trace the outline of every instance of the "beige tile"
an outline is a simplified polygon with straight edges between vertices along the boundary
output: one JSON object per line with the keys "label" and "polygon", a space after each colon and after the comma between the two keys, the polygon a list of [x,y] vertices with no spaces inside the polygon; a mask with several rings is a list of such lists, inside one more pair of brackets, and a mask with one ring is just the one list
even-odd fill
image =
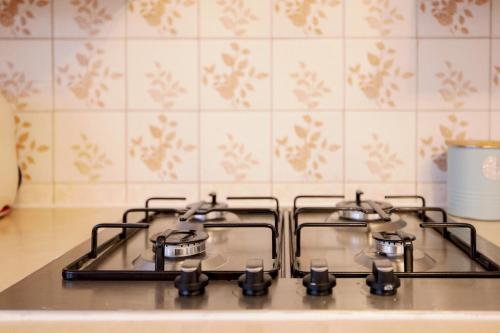
{"label": "beige tile", "polygon": [[365,112],[347,112],[346,117],[346,145],[345,149],[346,167],[346,182],[352,182],[402,182],[410,182],[415,180],[415,112],[387,112],[367,111]]}
{"label": "beige tile", "polygon": [[177,112],[163,113],[141,112],[129,112],[128,117],[127,159],[128,181],[173,183],[178,182],[192,182],[198,180],[198,139],[197,114],[192,112]]}
{"label": "beige tile", "polygon": [[52,141],[52,114],[45,112],[20,112],[15,115],[16,130],[15,128],[18,160],[23,176],[23,182],[27,184],[51,182],[53,178],[52,171],[53,142]]}
{"label": "beige tile", "polygon": [[279,37],[328,36],[339,36],[342,34],[343,0],[313,1],[277,0],[273,0],[273,31],[274,35]]}
{"label": "beige tile", "polygon": [[198,105],[198,70],[197,41],[157,40],[130,40],[128,44],[128,97],[130,109],[156,109],[160,110],[175,109],[196,109]]}
{"label": "beige tile", "polygon": [[270,139],[270,126],[271,116],[269,112],[257,112],[253,113],[243,112],[205,112],[201,118],[201,180],[212,182],[224,181],[242,183],[240,182],[270,181],[270,160],[271,156]]}
{"label": "beige tile", "polygon": [[421,40],[419,48],[419,108],[424,109],[488,109],[489,74],[489,44],[487,40],[475,39],[460,40],[456,39],[434,39],[432,40]]}
{"label": "beige tile", "polygon": [[60,0],[53,0],[54,4],[54,33],[55,37],[121,37],[125,35],[125,15],[126,7],[123,0],[97,0],[93,1],[79,0],[74,1]]}
{"label": "beige tile", "polygon": [[447,188],[446,184],[440,183],[417,183],[417,190],[418,194],[424,196],[427,202],[427,206],[446,207],[447,203]]}
{"label": "beige tile", "polygon": [[342,42],[339,38],[330,40],[284,40],[274,41],[273,52],[273,84],[274,108],[291,110],[298,109],[304,110],[325,109],[341,109],[343,105],[343,85]]}
{"label": "beige tile", "polygon": [[228,200],[227,197],[234,196],[271,196],[271,187],[269,183],[255,183],[251,184],[245,183],[236,185],[228,183],[202,183],[200,191],[200,199],[205,200],[209,200],[209,193],[216,192],[218,201],[227,203],[229,206],[236,207],[247,207],[251,206],[266,207],[274,207],[274,202],[270,200]]}
{"label": "beige tile", "polygon": [[[10,103],[15,110],[50,110],[52,107],[52,97],[51,50],[50,41],[22,40],[1,40],[0,45],[0,91]],[[36,55],[36,61],[34,61],[34,55]]]}
{"label": "beige tile", "polygon": [[15,203],[15,207],[30,207],[53,206],[53,183],[23,183],[18,192]]}
{"label": "beige tile", "polygon": [[385,201],[389,201],[394,205],[415,205],[415,201],[411,200],[400,200],[386,199],[385,196],[390,195],[415,195],[415,184],[411,183],[381,183],[375,182],[367,183],[349,182],[345,184],[346,196],[346,200],[354,200],[356,190],[363,190],[363,198],[366,199]]}
{"label": "beige tile", "polygon": [[270,65],[270,57],[269,42],[261,40],[245,41],[239,40],[231,41],[202,41],[201,48],[201,60],[202,64],[201,73],[201,104],[203,109],[270,109],[270,89],[269,85]]}
{"label": "beige tile", "polygon": [[406,37],[411,37],[415,36],[415,17],[416,5],[414,0],[388,0],[384,1],[376,0],[349,0],[345,2],[345,20],[346,36],[352,37],[353,36],[359,37],[374,36],[385,37],[389,36]]}
{"label": "beige tile", "polygon": [[491,113],[490,124],[490,128],[491,138],[495,140],[500,140],[500,110],[496,110],[492,112]]}
{"label": "beige tile", "polygon": [[124,41],[107,40],[109,41],[55,41],[55,108],[68,110],[89,109],[123,109],[125,97],[124,76]]}
{"label": "beige tile", "polygon": [[45,37],[47,38],[51,36],[51,28],[50,1],[2,1],[0,9],[1,10],[0,29],[0,37],[11,37],[20,38]]}
{"label": "beige tile", "polygon": [[491,54],[491,63],[492,67],[491,69],[492,73],[491,74],[492,78],[491,87],[491,107],[495,109],[500,109],[500,39],[493,39],[491,46],[492,47]]}
{"label": "beige tile", "polygon": [[200,23],[201,27],[200,32],[203,37],[266,37],[270,36],[270,25],[271,3],[267,1],[243,0],[238,1],[228,0],[204,0],[199,2],[200,8]]}
{"label": "beige tile", "polygon": [[449,36],[458,37],[464,37],[489,36],[490,28],[490,5],[489,1],[446,1],[418,0],[417,21],[418,19],[418,35],[421,37],[445,37]]}
{"label": "beige tile", "polygon": [[125,132],[124,128],[125,114],[117,112],[110,113],[80,112],[55,113],[55,176],[56,182],[73,182],[84,183],[89,182],[96,183],[124,181],[125,159]]}
{"label": "beige tile", "polygon": [[55,188],[55,204],[59,206],[101,206],[105,207],[118,206],[122,206],[126,203],[125,196],[125,184],[66,184],[56,183]]}
{"label": "beige tile", "polygon": [[301,181],[306,182],[337,182],[342,181],[343,170],[342,149],[342,112],[310,112],[306,113],[288,112],[281,112],[273,114],[273,179],[277,182]]}
{"label": "beige tile", "polygon": [[492,37],[500,37],[500,1],[496,0],[492,0]]}
{"label": "beige tile", "polygon": [[[344,191],[344,185],[338,182],[334,183],[328,182],[313,183],[295,182],[288,182],[284,183],[278,182],[273,183],[273,195],[279,199],[282,206],[287,206],[291,207],[293,204],[294,198],[299,195],[343,195]],[[299,199],[298,205],[319,206],[331,205],[342,199]]]}
{"label": "beige tile", "polygon": [[131,37],[183,37],[193,37],[197,35],[197,21],[198,1],[194,0],[170,1],[129,0],[127,0],[127,35]]}
{"label": "beige tile", "polygon": [[447,147],[444,141],[454,139],[487,139],[489,123],[488,112],[475,111],[451,113],[434,111],[435,112],[419,112],[417,128],[418,133],[417,180],[424,182],[441,182],[446,181],[447,161],[446,155]]}
{"label": "beige tile", "polygon": [[129,205],[133,205],[139,207],[144,207],[146,199],[153,197],[185,197],[187,200],[175,200],[163,201],[165,200],[158,201],[156,200],[151,202],[150,207],[185,207],[187,203],[188,203],[198,200],[198,184],[193,183],[191,184],[163,184],[155,183],[157,184],[147,183],[128,183],[127,188],[127,201]]}
{"label": "beige tile", "polygon": [[416,59],[415,55],[416,47],[415,40],[407,39],[378,41],[374,40],[358,40],[346,40],[346,109],[366,109],[370,108],[387,109],[395,108],[400,109],[415,109],[415,85]]}

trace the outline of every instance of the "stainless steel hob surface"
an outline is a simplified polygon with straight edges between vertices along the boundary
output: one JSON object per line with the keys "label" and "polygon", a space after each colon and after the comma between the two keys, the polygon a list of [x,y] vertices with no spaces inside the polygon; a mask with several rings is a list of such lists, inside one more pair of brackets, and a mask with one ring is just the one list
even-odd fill
{"label": "stainless steel hob surface", "polygon": [[[213,196],[211,201],[192,204],[185,209],[153,209],[150,202],[145,209],[133,209],[120,220],[108,225],[109,230],[97,231],[106,227],[95,228],[92,239],[84,243],[0,293],[0,310],[244,310],[248,309],[293,310],[317,309],[350,310],[388,309],[395,310],[500,310],[500,278],[498,264],[500,249],[476,235],[474,245],[475,253],[471,253],[471,229],[466,227],[442,229],[442,211],[438,209],[393,211],[394,206],[374,201],[361,203],[362,214],[343,214],[342,203],[321,209],[305,206],[283,209],[279,207],[233,209],[231,205],[222,207]],[[297,234],[300,234],[301,252],[297,254]],[[122,230],[123,222],[136,228]],[[298,232],[299,225],[312,224]],[[350,201],[348,211],[357,205]],[[421,227],[424,222],[436,227]],[[380,220],[374,216],[381,209]],[[327,225],[344,223],[343,227]]]}

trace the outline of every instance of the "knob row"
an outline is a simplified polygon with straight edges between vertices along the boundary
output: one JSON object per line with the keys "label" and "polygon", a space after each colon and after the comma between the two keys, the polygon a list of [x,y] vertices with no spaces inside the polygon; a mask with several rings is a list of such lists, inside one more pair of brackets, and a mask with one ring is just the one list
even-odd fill
{"label": "knob row", "polygon": [[[382,260],[374,260],[372,267],[372,273],[367,277],[366,282],[370,289],[370,293],[382,296],[388,296],[395,295],[400,285],[400,280],[394,273],[393,265],[388,259]],[[180,275],[175,278],[174,284],[178,291],[180,296],[194,296],[203,294],[209,281],[207,275],[203,274],[201,270],[201,260],[185,260],[182,265]],[[264,272],[263,261],[260,259],[252,259],[247,262],[244,274],[239,277],[238,284],[244,296],[259,296],[267,294],[269,288],[272,282],[270,275]],[[310,267],[310,273],[303,278],[303,284],[306,288],[307,294],[313,296],[321,296],[330,295],[336,284],[336,277],[328,272],[328,265],[325,259],[312,259]]]}

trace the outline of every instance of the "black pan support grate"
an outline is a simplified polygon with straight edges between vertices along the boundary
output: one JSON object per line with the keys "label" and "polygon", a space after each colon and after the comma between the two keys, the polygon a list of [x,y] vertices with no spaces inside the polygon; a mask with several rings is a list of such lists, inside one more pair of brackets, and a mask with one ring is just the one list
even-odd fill
{"label": "black pan support grate", "polygon": [[[185,208],[153,208],[149,206],[152,201],[171,201],[186,200],[181,197],[154,197],[146,200],[144,208],[134,208],[126,210],[123,214],[121,223],[103,223],[93,226],[91,234],[91,247],[90,251],[77,259],[63,269],[62,275],[65,280],[172,280],[179,275],[181,271],[164,271],[164,251],[157,246],[155,250],[155,271],[135,270],[101,270],[87,267],[93,267],[92,262],[103,259],[125,243],[142,229],[148,229],[158,215],[179,215],[185,212]],[[216,223],[203,223],[204,229],[217,228],[261,228],[270,230],[271,254],[273,261],[272,269],[265,272],[276,278],[281,265],[282,255],[281,246],[284,227],[284,217],[280,214],[278,198],[270,197],[228,197],[227,200],[273,200],[275,208],[221,208],[206,210],[201,214],[207,214],[213,212],[223,212],[239,214],[267,215],[272,217],[273,223],[256,222]],[[228,271],[216,270],[203,272],[211,279],[218,280],[234,280],[244,273],[245,267],[237,271]],[[123,229],[120,233],[98,245],[98,229]],[[133,213],[144,213],[144,218],[136,223],[129,223],[129,216]],[[157,244],[163,244],[160,239]]]}
{"label": "black pan support grate", "polygon": [[[403,195],[405,196],[386,196],[385,199],[416,199],[420,201],[421,206],[411,207],[394,207],[387,213],[405,213],[416,214],[421,221],[420,228],[430,228],[440,233],[445,240],[449,241],[463,251],[474,261],[481,265],[487,271],[481,272],[458,272],[454,271],[444,272],[413,272],[413,247],[411,243],[405,244],[403,257],[404,263],[404,272],[395,272],[398,277],[412,278],[500,278],[500,266],[478,251],[476,229],[472,224],[449,222],[446,211],[438,207],[426,207],[425,197],[419,196]],[[334,228],[357,227],[367,227],[367,223],[363,222],[300,222],[300,216],[309,213],[333,213],[343,211],[358,211],[365,212],[360,208],[327,206],[329,207],[320,207],[298,206],[299,199],[335,199],[344,197],[337,195],[323,195],[317,196],[310,195],[306,196],[297,196],[294,201],[293,209],[290,215],[291,224],[289,224],[291,266],[292,277],[303,277],[308,273],[298,269],[297,260],[301,255],[301,232],[306,228]],[[331,273],[338,277],[352,278],[365,277],[371,272],[357,272],[335,271]],[[452,233],[449,229],[460,228],[469,229],[470,243],[466,242]],[[428,216],[426,212],[436,212],[440,214],[442,222],[436,222]]]}

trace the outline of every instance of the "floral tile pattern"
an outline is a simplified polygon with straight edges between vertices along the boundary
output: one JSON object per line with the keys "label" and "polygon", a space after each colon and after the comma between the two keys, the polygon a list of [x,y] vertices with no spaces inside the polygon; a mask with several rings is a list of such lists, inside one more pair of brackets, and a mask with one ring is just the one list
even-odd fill
{"label": "floral tile pattern", "polygon": [[147,196],[182,195],[193,201],[216,189],[221,194],[276,195],[288,206],[296,193],[350,195],[358,188],[379,199],[387,192],[399,194],[418,193],[427,196],[430,204],[446,205],[447,139],[500,139],[500,0],[54,0],[0,0],[0,90],[15,113],[18,159],[25,181],[19,193],[18,205],[141,205]]}

